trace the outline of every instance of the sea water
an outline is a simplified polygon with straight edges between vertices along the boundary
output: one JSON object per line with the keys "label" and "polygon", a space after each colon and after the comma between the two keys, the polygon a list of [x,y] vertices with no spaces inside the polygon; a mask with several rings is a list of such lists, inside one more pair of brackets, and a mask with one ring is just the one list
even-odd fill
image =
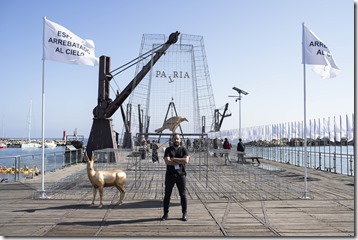
{"label": "sea water", "polygon": [[[15,164],[15,160],[20,159],[20,169],[26,166],[32,170],[35,166],[41,171],[42,165],[42,148],[25,149],[19,148],[6,148],[4,149],[0,149],[0,165],[4,168],[11,168],[18,164],[18,160]],[[45,171],[54,171],[54,170],[62,167],[63,163],[64,156],[65,150],[65,146],[58,146],[54,148],[45,148]],[[7,179],[9,182],[14,180],[14,174],[0,172],[0,182],[1,180],[5,181]],[[20,173],[19,178],[33,177],[33,174],[24,174]],[[16,167],[19,168],[19,166]]]}

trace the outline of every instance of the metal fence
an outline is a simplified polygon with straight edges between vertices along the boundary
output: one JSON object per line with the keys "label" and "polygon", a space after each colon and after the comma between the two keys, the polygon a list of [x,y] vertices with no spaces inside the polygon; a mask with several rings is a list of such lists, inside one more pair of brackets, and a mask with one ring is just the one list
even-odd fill
{"label": "metal fence", "polygon": [[[270,199],[289,199],[296,198],[302,195],[303,190],[276,177],[279,174],[284,170],[272,167],[265,164],[258,165],[249,163],[245,164],[242,163],[238,164],[238,153],[233,150],[215,150],[207,148],[206,138],[200,138],[205,143],[199,144],[200,148],[191,147],[189,151],[190,159],[186,169],[188,173],[187,183],[188,197],[195,199],[200,199],[204,200],[211,199],[226,201],[229,199],[234,199],[240,201]],[[164,149],[169,143],[165,141],[159,144],[159,161],[154,161],[156,155],[150,147],[144,149],[143,146],[137,146],[132,151],[124,152],[124,149],[107,149],[97,150],[93,152],[97,159],[95,166],[95,170],[108,170],[116,168],[122,169],[126,172],[128,180],[126,184],[126,199],[146,199],[149,197],[153,199],[162,199],[164,194],[164,187],[166,166],[163,159]],[[69,194],[72,198],[75,194],[83,199],[91,197],[91,189],[86,174],[83,179],[75,181],[77,185],[73,195],[67,190],[62,194]],[[113,198],[113,191],[106,189],[104,199],[109,200]],[[179,198],[179,194],[176,187],[173,190],[173,198]],[[80,182],[87,182],[86,187]],[[228,161],[225,160],[225,154],[227,154]],[[116,155],[118,157],[115,162]],[[77,187],[81,184],[81,188]]]}
{"label": "metal fence", "polygon": [[[18,181],[22,178],[32,178],[36,175],[41,174],[42,160],[42,156],[41,152],[36,154],[32,154],[12,156],[8,156],[0,157],[0,175],[1,181]],[[76,163],[82,162],[83,154],[83,149],[82,149],[60,151],[56,152],[45,153],[44,166],[44,172],[54,171]],[[4,167],[5,165],[9,166],[10,163],[12,167]]]}
{"label": "metal fence", "polygon": [[[353,151],[353,145],[350,150],[348,147],[343,148],[339,146],[338,147],[332,146],[325,147],[307,147],[307,168],[313,168],[319,170],[348,175],[349,176],[356,176],[354,171],[355,157]],[[249,155],[254,155],[262,157],[266,159],[288,164],[292,164],[298,166],[303,166],[304,160],[305,152],[303,147],[271,147],[251,146],[247,146],[245,152]]]}

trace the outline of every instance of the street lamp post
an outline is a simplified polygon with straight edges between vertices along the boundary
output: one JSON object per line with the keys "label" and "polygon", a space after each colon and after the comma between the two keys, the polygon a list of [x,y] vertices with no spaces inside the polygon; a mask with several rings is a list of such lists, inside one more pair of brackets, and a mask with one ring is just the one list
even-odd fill
{"label": "street lamp post", "polygon": [[236,87],[233,87],[233,91],[234,90],[238,92],[238,96],[230,96],[228,97],[233,97],[237,98],[235,100],[236,102],[239,101],[239,136],[241,139],[241,100],[242,96],[241,94],[245,95],[249,94],[247,92]]}

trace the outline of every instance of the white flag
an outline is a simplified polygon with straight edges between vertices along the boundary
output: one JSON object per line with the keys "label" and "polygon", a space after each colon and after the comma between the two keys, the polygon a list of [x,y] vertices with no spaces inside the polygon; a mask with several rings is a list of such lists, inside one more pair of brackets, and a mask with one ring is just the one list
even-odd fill
{"label": "white flag", "polygon": [[340,114],[340,131],[341,139],[347,139],[347,127],[345,125],[342,120],[342,116]]}
{"label": "white flag", "polygon": [[327,138],[329,137],[328,124],[325,118],[323,118],[322,133],[322,138]]}
{"label": "white flag", "polygon": [[340,131],[341,133],[340,125],[338,125],[338,124],[335,117],[334,118],[334,137],[335,141],[340,142],[341,140],[341,136]]}
{"label": "white flag", "polygon": [[352,124],[353,123],[354,123],[354,118],[352,115],[352,119],[353,121],[350,121],[348,117],[348,115],[346,115],[346,119],[347,131],[347,139],[348,141],[352,141],[354,138],[354,128]]}
{"label": "white flag", "polygon": [[65,63],[81,65],[87,65],[94,66],[98,65],[99,60],[95,56],[94,48],[95,48],[93,40],[84,40],[79,37],[67,29],[60,25],[50,21],[44,18],[44,47],[43,51],[44,55],[44,60],[50,60],[57,61]]}
{"label": "white flag", "polygon": [[312,70],[317,73],[324,79],[332,78],[337,76],[340,70],[336,64],[334,59],[330,51],[326,45],[311,31],[303,24],[302,49],[302,64],[307,64],[314,65]]}
{"label": "white flag", "polygon": [[335,140],[335,136],[334,125],[334,121],[331,122],[330,119],[330,117],[328,117],[328,123],[327,121],[328,126],[327,129],[328,127],[329,140],[332,142],[336,141]]}
{"label": "white flag", "polygon": [[321,138],[321,133],[320,124],[320,120],[319,118],[317,123],[316,120],[314,121],[315,133],[315,138]]}

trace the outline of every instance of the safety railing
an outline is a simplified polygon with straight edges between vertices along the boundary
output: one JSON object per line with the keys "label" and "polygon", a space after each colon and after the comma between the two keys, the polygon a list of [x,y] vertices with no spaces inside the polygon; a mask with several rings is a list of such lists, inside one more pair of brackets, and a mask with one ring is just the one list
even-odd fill
{"label": "safety railing", "polygon": [[[325,147],[307,147],[307,168],[313,168],[319,170],[348,175],[349,176],[356,176],[354,171],[355,157],[353,151],[353,145],[351,149],[346,147],[345,148],[330,146]],[[288,164],[292,164],[298,166],[303,166],[305,158],[305,152],[303,147],[272,147],[250,146],[246,146],[245,152],[251,154],[256,155],[262,157],[266,159]]]}
{"label": "safety railing", "polygon": [[[12,156],[8,156],[0,157],[0,181],[4,182],[5,181],[18,181],[22,178],[32,178],[37,175],[41,174],[42,162],[42,154],[36,153],[37,154],[32,154]],[[82,162],[83,156],[83,149],[81,148],[79,149],[45,153],[44,158],[44,172],[55,171],[70,165],[75,164]]]}

